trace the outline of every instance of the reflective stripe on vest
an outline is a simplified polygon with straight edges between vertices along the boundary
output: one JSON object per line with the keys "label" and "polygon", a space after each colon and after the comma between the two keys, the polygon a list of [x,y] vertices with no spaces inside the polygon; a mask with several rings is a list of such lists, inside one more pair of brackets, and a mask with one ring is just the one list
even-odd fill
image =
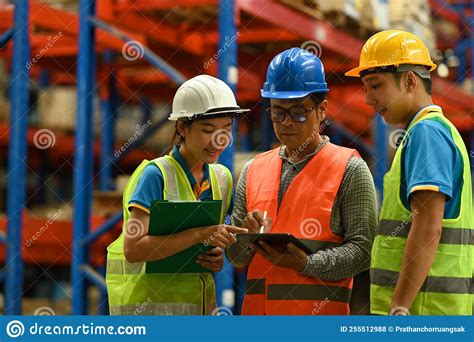
{"label": "reflective stripe on vest", "polygon": [[[424,292],[451,293],[456,294],[468,294],[472,293],[472,277],[466,278],[428,276],[419,291]],[[379,269],[371,269],[371,282],[376,285],[383,286],[395,287],[399,276],[398,272]]]}
{"label": "reflective stripe on vest", "polygon": [[474,227],[474,220],[472,202],[472,189],[469,158],[463,141],[456,129],[437,109],[433,113],[433,107],[428,107],[409,127],[394,157],[391,168],[384,178],[384,197],[380,215],[379,234],[375,239],[372,251],[371,270],[371,313],[376,314],[387,314],[389,310],[403,260],[407,238],[411,228],[411,221],[416,215],[405,208],[400,197],[401,175],[401,160],[403,148],[411,145],[404,143],[409,131],[417,124],[425,120],[436,120],[449,129],[457,148],[463,160],[463,186],[461,194],[460,212],[458,218],[450,219],[443,219],[441,236],[434,261],[425,280],[410,309],[411,313],[415,315],[472,315],[473,309]]}
{"label": "reflective stripe on vest", "polygon": [[121,274],[119,275],[127,274],[135,274],[133,275],[144,273],[146,263],[140,262],[134,263],[130,263],[125,260],[109,259],[107,262],[107,274]]}
{"label": "reflective stripe on vest", "polygon": [[[328,142],[308,163],[293,180],[287,190],[278,209],[277,206],[282,162],[277,149],[259,155],[250,164],[247,174],[247,188],[246,198],[248,212],[257,209],[268,212],[268,217],[273,220],[271,233],[289,233],[318,249],[339,247],[344,238],[332,233],[329,226],[333,204],[349,159],[358,155],[357,151],[339,147]],[[349,314],[349,303],[352,286],[352,277],[333,282],[307,276],[293,270],[276,266],[264,258],[260,254],[256,254],[251,261],[247,274],[247,283],[242,311],[242,315],[308,315]]]}
{"label": "reflective stripe on vest", "polygon": [[[110,315],[194,315],[211,314],[216,306],[214,282],[211,273],[183,274],[145,274],[145,262],[129,263],[125,258],[123,252],[124,233],[108,247],[106,280],[109,296]],[[129,213],[127,208],[129,199],[146,166],[155,163],[160,169],[164,178],[163,200],[176,200],[195,201],[196,199],[186,175],[179,164],[169,155],[150,162],[143,162],[131,177],[124,192],[124,222],[126,223],[129,217]],[[232,182],[230,172],[220,165],[209,165],[211,177],[210,181],[214,200],[223,199],[223,213],[227,211],[232,193]]]}
{"label": "reflective stripe on vest", "polygon": [[[444,244],[467,245],[474,245],[474,229],[464,228],[443,227],[441,236],[440,243]],[[380,222],[380,229],[379,234],[385,236],[390,237],[394,237],[407,238],[409,232],[411,227],[411,222],[395,220],[382,219]]]}
{"label": "reflective stripe on vest", "polygon": [[[216,164],[209,164],[210,171],[212,179],[214,173],[217,179],[219,186],[216,190],[222,191],[226,190],[226,192],[219,194],[223,201],[222,208],[229,208],[230,202],[229,189],[232,189],[232,184],[229,184],[229,179],[231,182],[232,177],[228,169],[222,165]],[[222,216],[222,221],[224,218],[226,213],[223,209]]]}
{"label": "reflective stripe on vest", "polygon": [[174,303],[153,303],[149,304],[145,301],[144,303],[119,306],[114,307],[110,307],[110,315],[125,315],[129,316],[144,315],[168,316],[183,315],[202,315],[202,310],[200,305],[187,304],[183,303],[178,304]]}
{"label": "reflective stripe on vest", "polygon": [[177,173],[176,169],[170,157],[166,158],[158,158],[155,162],[162,171],[163,176],[165,185],[164,189],[163,198],[165,200],[175,201],[180,200],[180,189],[178,184]]}
{"label": "reflective stripe on vest", "polygon": [[[273,284],[268,286],[268,294],[267,296],[268,300],[303,300],[336,301],[346,303],[350,303],[351,289],[343,287],[323,285],[307,284]],[[262,295],[265,294],[265,278],[261,279],[251,279],[247,280],[247,284],[245,292],[247,295],[258,294]]]}

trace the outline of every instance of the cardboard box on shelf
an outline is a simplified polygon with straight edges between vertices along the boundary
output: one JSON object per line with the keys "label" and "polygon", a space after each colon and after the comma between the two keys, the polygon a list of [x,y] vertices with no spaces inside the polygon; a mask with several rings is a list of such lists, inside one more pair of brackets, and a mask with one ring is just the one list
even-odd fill
{"label": "cardboard box on shelf", "polygon": [[454,41],[458,39],[460,34],[460,28],[454,23],[448,20],[438,17],[434,17],[432,22],[434,35],[443,39],[449,42]]}
{"label": "cardboard box on shelf", "polygon": [[427,23],[431,21],[431,8],[429,4],[428,0],[388,0],[389,10],[390,22],[404,22],[415,21],[419,22],[423,24]]}
{"label": "cardboard box on shelf", "polygon": [[[148,135],[150,130],[154,124],[168,117],[170,111],[169,107],[159,104],[152,107],[152,114],[148,120],[144,119],[143,108],[138,105],[132,104],[122,108],[116,119],[116,134],[117,144],[126,149],[137,140],[141,140],[144,135]],[[161,127],[145,140],[141,145],[152,153],[149,159],[157,157],[156,153],[164,150],[168,147],[175,130],[175,122],[168,121],[164,123]]]}
{"label": "cardboard box on shelf", "polygon": [[9,122],[10,114],[10,109],[11,109],[9,100],[5,97],[0,94],[0,122],[4,122],[7,123]]}
{"label": "cardboard box on shelf", "polygon": [[[175,122],[167,122],[159,129],[145,142],[144,146],[151,151],[154,152],[166,150],[170,144],[175,131]],[[158,155],[155,156],[158,157]]]}
{"label": "cardboard box on shelf", "polygon": [[129,179],[131,175],[118,175],[116,178],[115,185],[116,183],[116,191],[123,192],[124,191]]}
{"label": "cardboard box on shelf", "polygon": [[122,210],[122,191],[93,191],[93,202],[92,211],[94,215],[104,217],[109,217],[114,215]]}
{"label": "cardboard box on shelf", "polygon": [[462,82],[461,87],[463,90],[465,92],[469,94],[473,94],[474,86],[474,82],[472,78],[466,77]]}
{"label": "cardboard box on shelf", "polygon": [[40,92],[38,98],[38,127],[43,128],[72,132],[76,126],[76,115],[77,91],[75,87],[58,87],[52,87]]}
{"label": "cardboard box on shelf", "polygon": [[37,218],[51,219],[55,221],[57,220],[64,221],[72,221],[73,217],[73,204],[69,202],[61,205],[36,206],[28,209],[28,214]]}
{"label": "cardboard box on shelf", "polygon": [[329,1],[319,0],[318,3],[318,7],[321,12],[326,16],[326,14],[336,12],[341,13],[355,20],[360,20],[361,16],[360,11],[362,7],[362,0],[337,0]]}
{"label": "cardboard box on shelf", "polygon": [[79,2],[76,0],[41,0],[39,1],[50,6],[54,8],[56,8],[72,12],[78,12],[79,6]]}
{"label": "cardboard box on shelf", "polygon": [[119,110],[115,118],[115,136],[118,143],[122,143],[126,142],[130,139],[138,139],[140,135],[141,129],[143,125],[141,121],[143,120],[143,114],[141,109],[138,105],[128,104]]}
{"label": "cardboard box on shelf", "polygon": [[[67,132],[71,132],[75,131],[76,125],[77,101],[77,88],[72,86],[55,86],[49,88],[40,90],[38,96],[38,127],[53,130],[58,130]],[[93,108],[94,112],[93,117],[96,134],[100,126],[101,118],[99,102],[97,96],[93,101]]]}
{"label": "cardboard box on shelf", "polygon": [[367,28],[373,31],[378,31],[385,30],[390,28],[389,5],[387,0],[363,0],[362,5],[360,23]]}

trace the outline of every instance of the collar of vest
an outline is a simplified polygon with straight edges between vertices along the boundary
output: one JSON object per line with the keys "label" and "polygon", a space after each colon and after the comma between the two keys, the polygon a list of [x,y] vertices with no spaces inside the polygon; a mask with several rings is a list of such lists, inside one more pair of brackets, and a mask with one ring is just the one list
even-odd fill
{"label": "collar of vest", "polygon": [[413,116],[410,121],[405,128],[405,130],[407,130],[411,127],[417,122],[421,119],[427,114],[431,112],[437,112],[443,115],[442,109],[440,106],[436,105],[432,104],[434,105],[429,105],[422,108],[416,113]]}

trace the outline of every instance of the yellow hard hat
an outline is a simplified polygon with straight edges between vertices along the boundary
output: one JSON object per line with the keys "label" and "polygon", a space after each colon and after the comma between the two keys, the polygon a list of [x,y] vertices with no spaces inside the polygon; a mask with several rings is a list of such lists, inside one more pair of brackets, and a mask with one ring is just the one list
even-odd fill
{"label": "yellow hard hat", "polygon": [[359,66],[344,73],[347,76],[359,77],[362,71],[375,68],[391,66],[398,66],[402,64],[422,65],[428,67],[430,72],[435,70],[436,66],[430,58],[429,51],[421,39],[417,36],[409,32],[398,30],[387,30],[376,33],[367,40],[362,49],[360,55]]}

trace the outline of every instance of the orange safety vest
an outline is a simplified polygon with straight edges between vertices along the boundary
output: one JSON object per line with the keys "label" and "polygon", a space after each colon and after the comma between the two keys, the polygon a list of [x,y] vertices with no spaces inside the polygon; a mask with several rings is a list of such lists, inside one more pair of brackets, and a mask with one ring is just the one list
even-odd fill
{"label": "orange safety vest", "polygon": [[[277,208],[282,162],[279,156],[279,148],[258,155],[248,168],[246,195],[248,212],[257,209],[264,212],[273,220],[271,233],[291,233],[296,237],[319,245],[325,241],[328,247],[336,247],[342,243],[343,237],[333,234],[330,228],[330,220],[333,204],[349,160],[353,156],[359,157],[357,151],[327,143],[308,163],[292,181],[285,194],[278,210]],[[242,315],[348,315],[353,279],[352,277],[336,281],[329,281],[307,276],[293,270],[276,266],[257,253],[249,265],[246,288],[242,311]]]}

